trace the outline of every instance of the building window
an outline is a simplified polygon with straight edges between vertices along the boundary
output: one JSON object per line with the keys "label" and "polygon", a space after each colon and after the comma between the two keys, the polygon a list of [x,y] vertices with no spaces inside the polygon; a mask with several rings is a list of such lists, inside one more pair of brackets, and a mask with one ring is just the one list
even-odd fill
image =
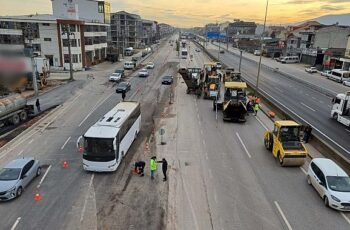
{"label": "building window", "polygon": [[64,63],[69,63],[69,55],[68,54],[64,54]]}
{"label": "building window", "polygon": [[78,39],[78,44],[77,44],[79,48],[80,46],[80,39]]}
{"label": "building window", "polygon": [[[77,47],[77,40],[75,39],[71,39],[71,47]],[[68,47],[68,39],[62,39],[63,43],[64,48],[65,47]]]}
{"label": "building window", "polygon": [[51,42],[53,40],[50,38],[44,38],[44,42],[45,41]]}
{"label": "building window", "polygon": [[81,55],[80,53],[79,56],[79,62],[82,62]]}
{"label": "building window", "polygon": [[43,26],[50,26],[50,24],[48,23],[42,23]]}
{"label": "building window", "polygon": [[104,2],[98,2],[98,13],[104,13]]}
{"label": "building window", "polygon": [[77,58],[80,57],[76,54],[73,54],[72,57],[72,63],[79,63],[79,59]]}

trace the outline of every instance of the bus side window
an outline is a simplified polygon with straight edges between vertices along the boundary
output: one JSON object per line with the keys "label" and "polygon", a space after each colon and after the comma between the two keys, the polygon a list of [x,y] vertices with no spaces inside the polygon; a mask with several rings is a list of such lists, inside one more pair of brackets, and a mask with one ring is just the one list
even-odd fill
{"label": "bus side window", "polygon": [[114,137],[113,146],[115,152],[117,162],[119,159],[119,133],[115,139]]}

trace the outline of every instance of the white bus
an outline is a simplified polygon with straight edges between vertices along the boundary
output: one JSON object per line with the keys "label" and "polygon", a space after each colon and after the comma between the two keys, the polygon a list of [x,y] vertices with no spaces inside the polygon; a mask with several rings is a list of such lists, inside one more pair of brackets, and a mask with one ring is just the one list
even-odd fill
{"label": "white bus", "polygon": [[182,49],[181,52],[181,58],[183,59],[187,59],[188,53],[187,49]]}
{"label": "white bus", "polygon": [[281,63],[285,64],[288,63],[298,63],[300,61],[298,56],[288,56],[281,58]]}
{"label": "white bus", "polygon": [[130,101],[131,102],[121,102],[99,120],[91,127],[89,128],[85,134],[78,139],[77,144],[79,151],[83,152],[83,166],[84,170],[91,171],[100,172],[115,171],[118,167],[122,159],[126,154],[134,140],[136,139],[141,127],[141,112],[139,103]]}
{"label": "white bus", "polygon": [[325,76],[328,76],[326,77],[330,79],[341,83],[349,79],[350,79],[350,71],[346,71],[341,69],[332,69],[330,73]]}

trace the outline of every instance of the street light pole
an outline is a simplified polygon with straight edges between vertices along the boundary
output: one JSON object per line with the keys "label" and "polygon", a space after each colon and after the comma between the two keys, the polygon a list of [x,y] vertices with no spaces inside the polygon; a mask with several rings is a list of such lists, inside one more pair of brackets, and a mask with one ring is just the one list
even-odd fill
{"label": "street light pole", "polygon": [[240,49],[240,54],[239,67],[239,72],[241,72],[241,68],[242,56],[243,50]]}
{"label": "street light pole", "polygon": [[268,7],[269,0],[267,0],[266,3],[265,15],[263,29],[263,33],[262,33],[260,41],[261,43],[260,55],[259,60],[258,71],[256,85],[255,94],[259,93],[258,92],[259,82],[260,74],[261,64],[263,49],[263,44],[262,39],[264,35],[266,26],[266,22]]}

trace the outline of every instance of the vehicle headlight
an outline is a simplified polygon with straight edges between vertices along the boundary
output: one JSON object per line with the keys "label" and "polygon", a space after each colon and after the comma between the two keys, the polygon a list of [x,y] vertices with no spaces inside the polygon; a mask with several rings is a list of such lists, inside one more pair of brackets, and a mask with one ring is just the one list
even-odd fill
{"label": "vehicle headlight", "polygon": [[341,202],[340,199],[339,199],[336,197],[332,195],[331,196],[331,197],[334,201],[339,202]]}
{"label": "vehicle headlight", "polygon": [[7,192],[10,193],[15,192],[16,188],[16,186],[14,186],[14,187],[8,190]]}

